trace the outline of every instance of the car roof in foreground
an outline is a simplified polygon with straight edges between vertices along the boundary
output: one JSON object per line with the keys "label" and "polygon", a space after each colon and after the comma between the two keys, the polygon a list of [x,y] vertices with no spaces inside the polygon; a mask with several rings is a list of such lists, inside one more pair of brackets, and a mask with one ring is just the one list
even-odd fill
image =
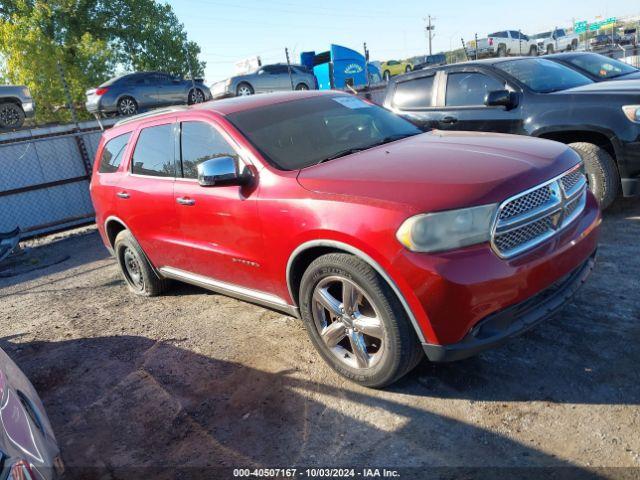
{"label": "car roof in foreground", "polygon": [[274,93],[235,97],[219,100],[211,101],[195,105],[188,108],[193,109],[211,110],[223,115],[227,115],[253,109],[307,98],[311,98],[325,96],[346,95],[350,95],[349,93],[331,90],[326,91],[308,90],[306,91],[274,92]]}
{"label": "car roof in foreground", "polygon": [[[175,115],[181,112],[198,110],[211,111],[224,116],[240,112],[277,104],[281,104],[293,101],[324,96],[351,95],[345,92],[331,90],[325,91],[308,91],[280,92],[230,98],[210,101],[189,106],[179,105],[154,110],[129,117],[117,122],[112,129],[106,131],[105,136],[110,137],[132,130],[141,122],[159,119],[163,117]],[[113,129],[113,134],[109,134]]]}

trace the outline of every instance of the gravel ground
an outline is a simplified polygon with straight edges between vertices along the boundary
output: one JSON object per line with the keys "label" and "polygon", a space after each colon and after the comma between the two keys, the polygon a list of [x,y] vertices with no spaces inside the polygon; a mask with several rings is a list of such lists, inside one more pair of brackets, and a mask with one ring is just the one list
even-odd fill
{"label": "gravel ground", "polygon": [[[129,468],[166,467],[145,478],[176,478],[172,467],[343,466],[427,467],[429,472],[446,472],[457,479],[465,470],[441,470],[437,467],[466,467],[489,473],[489,467],[553,467],[561,479],[571,472],[580,477],[636,478],[640,473],[640,344],[640,201],[620,201],[606,216],[596,271],[574,300],[555,318],[501,348],[455,364],[435,365],[424,362],[409,376],[383,392],[362,388],[337,377],[317,356],[298,319],[178,283],[169,294],[149,300],[128,294],[117,267],[92,227],[28,243],[21,255],[0,266],[0,345],[30,377],[44,400],[72,478],[133,478]],[[90,475],[80,473],[79,467],[95,467]],[[208,470],[210,479],[223,475],[216,470]]]}

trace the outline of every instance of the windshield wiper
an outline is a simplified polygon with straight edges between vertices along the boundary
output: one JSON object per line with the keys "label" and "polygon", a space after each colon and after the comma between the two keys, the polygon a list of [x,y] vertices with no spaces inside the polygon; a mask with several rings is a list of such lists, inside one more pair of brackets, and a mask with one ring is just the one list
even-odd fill
{"label": "windshield wiper", "polygon": [[338,158],[365,150],[370,147],[360,147],[356,148],[351,148],[340,151],[330,156],[320,160],[315,164],[318,164]]}
{"label": "windshield wiper", "polygon": [[336,153],[317,162],[316,164],[318,164],[338,158],[355,153],[379,146],[388,143],[419,134],[417,133],[412,133],[410,134],[399,134],[388,136],[379,141],[372,144],[360,147],[356,147],[343,150]]}

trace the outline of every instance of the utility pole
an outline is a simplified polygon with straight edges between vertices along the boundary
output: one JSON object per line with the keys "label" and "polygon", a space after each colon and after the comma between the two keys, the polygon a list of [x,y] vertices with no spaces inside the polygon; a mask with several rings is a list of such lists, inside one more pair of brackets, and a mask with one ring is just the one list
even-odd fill
{"label": "utility pole", "polygon": [[432,15],[428,15],[428,16],[425,20],[427,21],[427,25],[426,30],[428,39],[428,43],[429,55],[432,55],[432,41],[435,35],[433,32],[435,30],[435,26],[432,22],[436,20],[436,18],[431,16]]}
{"label": "utility pole", "polygon": [[294,90],[294,86],[293,82],[292,73],[288,48],[285,48],[285,53],[287,62],[289,78],[290,80],[291,88],[292,92]]}

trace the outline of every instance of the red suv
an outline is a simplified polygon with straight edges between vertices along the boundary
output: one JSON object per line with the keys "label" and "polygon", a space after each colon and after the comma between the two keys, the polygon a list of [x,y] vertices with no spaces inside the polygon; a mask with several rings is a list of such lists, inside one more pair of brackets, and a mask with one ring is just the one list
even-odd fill
{"label": "red suv", "polygon": [[394,381],[414,367],[425,353],[431,361],[457,360],[506,341],[558,310],[585,280],[593,266],[601,217],[597,203],[587,188],[579,155],[558,142],[507,135],[433,131],[425,133],[391,112],[350,95],[334,92],[296,92],[237,98],[153,112],[124,120],[105,133],[99,147],[91,188],[98,227],[106,245],[115,255],[131,291],[147,297],[161,293],[170,279],[183,281],[302,317],[318,353],[339,373],[366,386],[384,386]]}

